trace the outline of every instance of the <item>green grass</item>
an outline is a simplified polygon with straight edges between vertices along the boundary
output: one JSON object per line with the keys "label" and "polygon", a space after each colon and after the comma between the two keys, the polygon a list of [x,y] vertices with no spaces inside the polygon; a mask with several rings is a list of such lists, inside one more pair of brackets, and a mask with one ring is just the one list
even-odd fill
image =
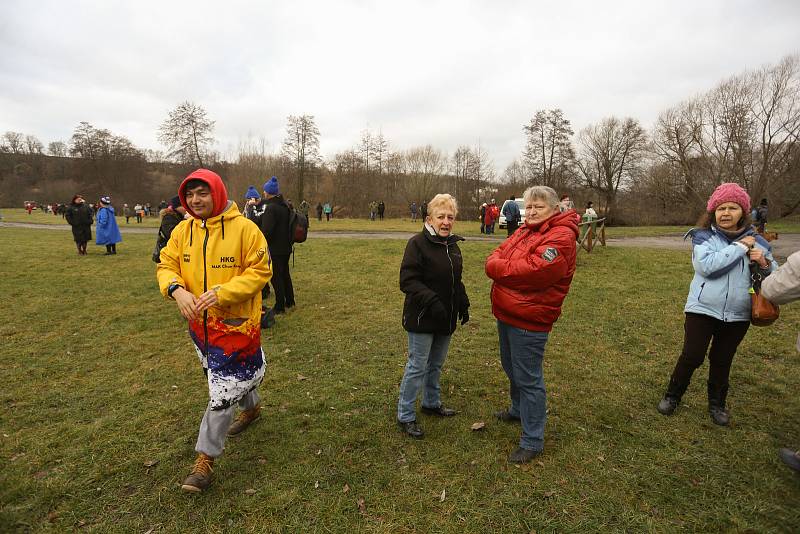
{"label": "green grass", "polygon": [[[196,433],[207,399],[206,385],[175,305],[158,295],[150,255],[152,236],[127,234],[117,256],[106,257],[93,245],[87,258],[77,256],[67,233],[0,227],[0,291],[4,296],[0,407],[0,531],[65,531],[79,528],[99,532],[301,532],[756,531],[792,531],[800,522],[800,479],[778,461],[777,447],[800,444],[798,356],[794,350],[800,307],[787,306],[774,326],[750,331],[734,362],[730,396],[731,428],[713,426],[705,410],[705,366],[700,369],[677,415],[666,419],[654,411],[682,340],[682,307],[691,274],[689,258],[683,251],[599,248],[591,255],[582,254],[570,294],[549,342],[545,362],[549,414],[544,455],[530,467],[509,466],[505,459],[517,444],[519,429],[493,420],[491,413],[506,404],[508,384],[499,362],[495,322],[491,316],[483,261],[495,243],[463,243],[466,286],[473,303],[470,324],[456,331],[441,380],[445,402],[461,413],[448,421],[421,416],[425,440],[407,440],[394,426],[397,394],[405,360],[406,336],[400,325],[402,296],[396,285],[404,241],[311,239],[299,247],[293,272],[299,306],[262,339],[269,362],[263,386],[264,417],[240,437],[229,440],[225,455],[216,463],[216,483],[202,496],[183,495],[178,486],[193,461]],[[483,432],[468,429],[476,421],[487,422]]]}
{"label": "green grass", "polygon": [[[1,208],[0,213],[4,222],[10,222],[55,225],[68,225],[67,221],[61,215],[46,214],[39,210],[35,210],[29,215],[25,209],[11,208]],[[130,221],[126,226],[134,227],[158,228],[160,225],[160,217],[155,216],[151,217],[144,217],[142,223],[137,224],[135,216],[131,216]],[[125,217],[117,215],[116,217],[118,225],[122,228],[126,227]]]}

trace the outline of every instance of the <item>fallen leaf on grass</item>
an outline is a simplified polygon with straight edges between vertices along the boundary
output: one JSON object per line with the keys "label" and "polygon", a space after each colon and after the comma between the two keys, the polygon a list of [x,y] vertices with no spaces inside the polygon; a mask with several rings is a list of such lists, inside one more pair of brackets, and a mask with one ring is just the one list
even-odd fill
{"label": "fallen leaf on grass", "polygon": [[440,502],[444,502],[446,498],[446,489],[443,489],[443,490],[439,498]]}
{"label": "fallen leaf on grass", "polygon": [[288,348],[284,350],[285,355],[286,354],[291,352],[291,349]]}
{"label": "fallen leaf on grass", "polygon": [[485,422],[481,421],[473,423],[470,427],[472,431],[479,431],[484,429],[485,427]]}
{"label": "fallen leaf on grass", "polygon": [[597,458],[600,462],[604,462],[605,461],[605,457],[603,455],[599,455],[598,457],[597,455]]}
{"label": "fallen leaf on grass", "polygon": [[47,471],[43,470],[41,471],[39,471],[33,474],[33,478],[38,480],[43,478],[48,474]]}
{"label": "fallen leaf on grass", "polygon": [[59,514],[57,511],[52,511],[47,515],[47,519],[49,522],[53,522],[58,518]]}
{"label": "fallen leaf on grass", "polygon": [[545,464],[541,461],[536,461],[537,465],[541,467],[545,467]]}
{"label": "fallen leaf on grass", "polygon": [[307,379],[307,377],[303,375],[299,374],[297,374],[297,380],[299,381],[303,381]]}
{"label": "fallen leaf on grass", "polygon": [[248,495],[252,495],[256,493],[256,490],[252,488],[247,488],[244,493]]}
{"label": "fallen leaf on grass", "polygon": [[322,449],[318,449],[316,452],[316,456],[317,454],[318,456],[322,454]]}
{"label": "fallen leaf on grass", "polygon": [[366,515],[366,508],[365,501],[363,497],[359,497],[357,501],[358,510],[362,515]]}
{"label": "fallen leaf on grass", "polygon": [[315,481],[314,487],[316,488],[314,489],[318,489],[320,484],[319,485],[319,481]]}
{"label": "fallen leaf on grass", "polygon": [[144,534],[152,534],[154,532],[154,528],[151,528],[147,530]]}
{"label": "fallen leaf on grass", "polygon": [[150,468],[158,464],[160,460],[156,459],[152,459],[147,461],[146,461],[143,463],[144,467]]}
{"label": "fallen leaf on grass", "polygon": [[24,453],[19,453],[14,455],[10,458],[10,461],[13,462],[26,454]]}
{"label": "fallen leaf on grass", "polygon": [[261,464],[266,464],[267,462],[267,460],[265,458],[261,457],[259,458],[258,459],[258,463]]}
{"label": "fallen leaf on grass", "polygon": [[343,493],[347,494],[350,490],[350,488],[348,484],[346,483],[343,488]]}
{"label": "fallen leaf on grass", "polygon": [[546,491],[548,492],[544,492],[543,495],[545,498],[549,498],[554,496],[555,495],[555,491]]}

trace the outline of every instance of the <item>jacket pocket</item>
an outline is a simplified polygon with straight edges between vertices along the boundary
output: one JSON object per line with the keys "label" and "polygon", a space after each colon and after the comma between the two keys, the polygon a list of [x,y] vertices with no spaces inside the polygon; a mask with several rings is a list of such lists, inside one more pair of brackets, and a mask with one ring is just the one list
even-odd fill
{"label": "jacket pocket", "polygon": [[705,282],[702,282],[700,286],[700,290],[697,298],[698,302],[702,302],[702,297],[703,291],[705,287]]}

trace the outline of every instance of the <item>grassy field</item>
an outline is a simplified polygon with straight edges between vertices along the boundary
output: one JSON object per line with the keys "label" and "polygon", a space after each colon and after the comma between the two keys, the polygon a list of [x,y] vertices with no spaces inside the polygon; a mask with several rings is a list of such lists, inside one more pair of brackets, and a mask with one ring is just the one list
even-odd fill
{"label": "grassy field", "polygon": [[[509,466],[505,458],[517,445],[519,428],[494,421],[492,411],[506,405],[508,384],[499,362],[496,328],[490,312],[483,262],[494,243],[463,243],[466,287],[473,303],[470,323],[456,331],[442,377],[444,401],[461,412],[447,421],[421,416],[425,440],[407,440],[394,425],[397,395],[405,358],[406,337],[399,323],[403,296],[396,287],[403,240],[311,239],[298,248],[293,275],[299,305],[262,339],[269,362],[263,386],[265,416],[241,437],[229,440],[226,454],[215,464],[216,482],[206,494],[184,495],[178,487],[194,459],[194,441],[207,398],[205,382],[175,305],[158,295],[150,256],[152,235],[126,235],[117,256],[101,256],[101,247],[90,246],[90,256],[78,257],[67,233],[0,227],[0,290],[5,297],[0,381],[0,532],[85,530],[95,532],[375,532],[794,531],[800,523],[800,478],[782,465],[775,454],[778,446],[800,446],[799,356],[794,350],[800,306],[787,306],[773,327],[750,330],[734,362],[730,398],[731,428],[715,427],[705,409],[705,366],[700,369],[677,415],[666,419],[654,411],[682,340],[682,308],[692,270],[686,252],[602,247],[590,256],[582,253],[570,295],[549,342],[545,362],[549,414],[544,455],[529,467]],[[484,420],[484,432],[471,432],[471,424]]]}

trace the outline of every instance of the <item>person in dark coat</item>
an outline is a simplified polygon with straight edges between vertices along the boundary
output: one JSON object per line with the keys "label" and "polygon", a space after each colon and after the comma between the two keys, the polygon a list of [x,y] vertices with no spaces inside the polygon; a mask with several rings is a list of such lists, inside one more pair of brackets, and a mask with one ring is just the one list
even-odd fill
{"label": "person in dark coat", "polygon": [[423,230],[408,240],[400,270],[400,288],[405,294],[402,323],[408,334],[408,359],[400,386],[397,414],[397,422],[403,432],[414,438],[422,438],[424,433],[417,423],[415,406],[418,393],[423,390],[421,410],[426,414],[443,417],[455,416],[457,411],[443,406],[440,395],[439,377],[458,319],[463,326],[469,319],[469,301],[462,279],[462,258],[458,243],[464,239],[451,233],[457,212],[456,199],[448,194],[438,194],[429,202],[429,212]]}
{"label": "person in dark coat", "polygon": [[319,221],[321,222],[322,218],[323,208],[322,204],[318,202],[316,209],[317,216]]}
{"label": "person in dark coat", "polygon": [[289,260],[292,250],[289,222],[290,209],[280,193],[277,177],[273,176],[262,186],[266,197],[254,210],[255,216],[254,221],[258,224],[267,240],[269,251],[273,264],[272,286],[275,293],[275,299],[274,314],[281,314],[295,305],[295,299],[289,267]]}
{"label": "person in dark coat", "polygon": [[155,263],[160,263],[160,252],[166,245],[175,227],[185,219],[186,212],[181,204],[179,196],[174,196],[166,207],[161,210],[161,214],[162,218],[160,226],[155,250],[152,258]]}
{"label": "person in dark coat", "polygon": [[122,237],[115,218],[115,213],[110,197],[106,196],[100,199],[100,207],[97,212],[96,239],[96,245],[106,245],[106,251],[105,255],[116,255],[116,243],[122,242]]}
{"label": "person in dark coat", "polygon": [[72,227],[72,231],[79,255],[87,255],[87,243],[92,239],[91,232],[91,226],[93,222],[92,210],[86,205],[85,201],[81,195],[75,195],[66,211],[65,217],[67,221]]}

